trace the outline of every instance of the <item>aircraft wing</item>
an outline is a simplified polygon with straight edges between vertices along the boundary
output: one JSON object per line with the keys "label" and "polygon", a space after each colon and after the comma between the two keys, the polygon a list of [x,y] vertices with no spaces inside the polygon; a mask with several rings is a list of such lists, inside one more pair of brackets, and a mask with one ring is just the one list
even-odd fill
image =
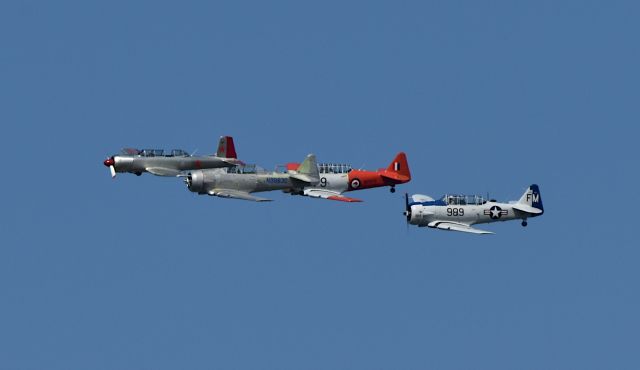
{"label": "aircraft wing", "polygon": [[464,232],[468,233],[481,234],[495,234],[491,232],[474,228],[469,225],[461,223],[456,222],[444,221],[433,221],[428,224],[429,227],[445,230]]}
{"label": "aircraft wing", "polygon": [[251,193],[236,190],[224,189],[214,189],[209,192],[208,195],[216,196],[224,198],[228,198],[244,200],[259,202],[271,201],[271,199],[257,197],[250,194]]}
{"label": "aircraft wing", "polygon": [[157,176],[175,176],[180,175],[181,171],[174,169],[158,167],[149,167],[145,168],[145,170],[150,173]]}
{"label": "aircraft wing", "polygon": [[362,202],[362,200],[343,196],[341,193],[327,190],[323,189],[317,189],[313,188],[304,190],[304,195],[311,197],[338,201],[349,202]]}

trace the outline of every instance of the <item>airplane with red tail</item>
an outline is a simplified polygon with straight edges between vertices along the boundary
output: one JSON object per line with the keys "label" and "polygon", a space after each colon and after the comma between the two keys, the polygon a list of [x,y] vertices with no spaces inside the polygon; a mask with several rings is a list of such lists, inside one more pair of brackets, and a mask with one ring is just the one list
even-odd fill
{"label": "airplane with red tail", "polygon": [[[395,192],[395,185],[406,183],[411,180],[411,176],[407,160],[406,154],[400,151],[386,169],[380,169],[377,171],[371,171],[354,169],[349,165],[345,164],[327,163],[318,164],[320,178],[320,182],[316,185],[304,187],[303,189],[296,189],[284,190],[294,195],[302,195],[317,198],[347,202],[361,202],[362,200],[341,195],[346,192],[381,187],[389,186],[392,193]],[[296,163],[290,163],[286,165],[288,171],[296,171],[299,165]]]}
{"label": "airplane with red tail", "polygon": [[141,150],[130,148],[126,148],[122,150],[121,154],[108,157],[103,163],[110,171],[112,178],[115,178],[116,173],[133,173],[139,176],[143,173],[147,172],[157,176],[178,176],[183,171],[215,168],[232,167],[243,163],[237,159],[233,138],[229,136],[221,136],[219,142],[217,153],[213,155],[196,156],[180,149],[175,149],[170,152],[165,153],[163,149],[145,149]]}

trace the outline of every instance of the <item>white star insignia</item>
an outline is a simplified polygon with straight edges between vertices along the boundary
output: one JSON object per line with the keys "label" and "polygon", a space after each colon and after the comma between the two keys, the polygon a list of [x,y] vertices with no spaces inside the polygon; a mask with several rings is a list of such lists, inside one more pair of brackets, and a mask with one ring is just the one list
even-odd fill
{"label": "white star insignia", "polygon": [[497,209],[491,209],[492,217],[493,218],[498,218],[500,217],[501,211]]}

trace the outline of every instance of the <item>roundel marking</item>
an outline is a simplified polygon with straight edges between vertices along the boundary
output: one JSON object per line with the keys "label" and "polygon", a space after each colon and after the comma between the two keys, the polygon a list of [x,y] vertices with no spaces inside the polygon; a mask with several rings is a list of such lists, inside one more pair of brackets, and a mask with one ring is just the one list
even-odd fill
{"label": "roundel marking", "polygon": [[351,182],[350,184],[353,189],[355,189],[359,188],[361,184],[359,179],[358,178],[354,178]]}
{"label": "roundel marking", "polygon": [[502,214],[502,210],[501,208],[497,206],[494,206],[490,208],[490,215],[491,219],[497,219],[501,218]]}

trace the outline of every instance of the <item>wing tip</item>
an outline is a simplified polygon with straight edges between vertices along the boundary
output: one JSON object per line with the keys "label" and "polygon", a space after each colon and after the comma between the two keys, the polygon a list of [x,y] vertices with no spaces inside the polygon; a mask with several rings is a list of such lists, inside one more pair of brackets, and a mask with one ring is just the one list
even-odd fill
{"label": "wing tip", "polygon": [[359,199],[346,197],[338,196],[330,196],[325,199],[332,200],[345,202],[352,203],[359,202],[363,202],[363,201]]}

